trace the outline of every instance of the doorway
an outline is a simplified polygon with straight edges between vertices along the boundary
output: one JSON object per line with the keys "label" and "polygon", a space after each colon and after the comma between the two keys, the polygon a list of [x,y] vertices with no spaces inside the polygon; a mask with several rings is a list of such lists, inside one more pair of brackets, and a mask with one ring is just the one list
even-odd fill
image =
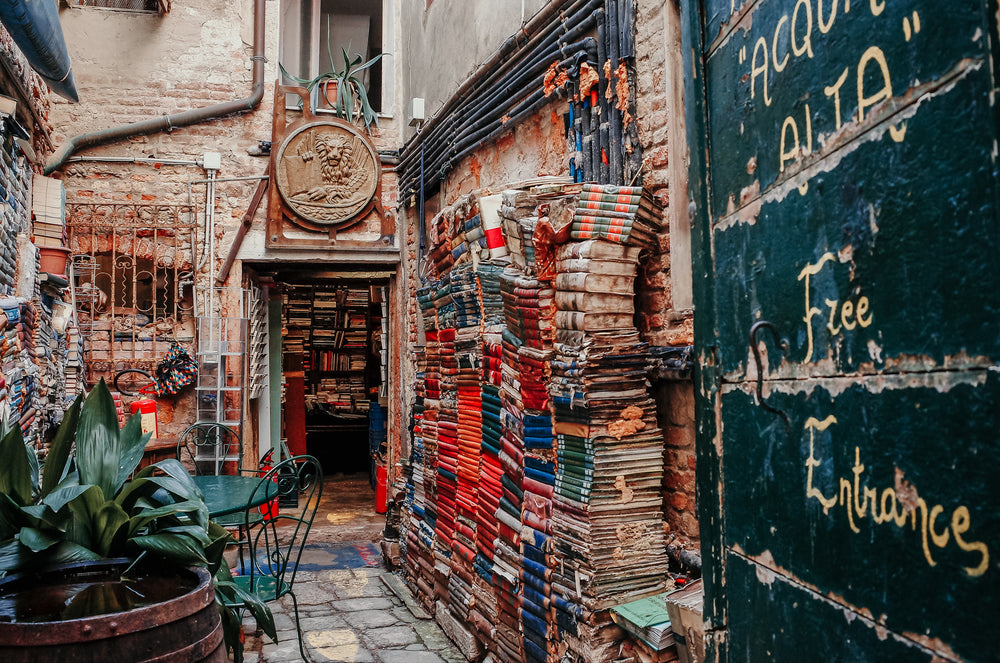
{"label": "doorway", "polygon": [[384,442],[386,398],[388,383],[388,278],[337,278],[301,280],[284,277],[278,284],[281,300],[281,364],[283,368],[282,431],[292,454],[307,453],[320,460],[325,476],[365,474],[374,482],[375,471],[373,457]]}

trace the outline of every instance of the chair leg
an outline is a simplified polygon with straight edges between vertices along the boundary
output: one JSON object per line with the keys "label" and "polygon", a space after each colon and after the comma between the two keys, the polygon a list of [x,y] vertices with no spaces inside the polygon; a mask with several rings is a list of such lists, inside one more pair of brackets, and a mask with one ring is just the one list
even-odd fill
{"label": "chair leg", "polygon": [[238,539],[237,543],[238,551],[240,575],[250,573],[245,564],[243,547],[244,536],[244,527],[241,525],[237,525],[237,535]]}
{"label": "chair leg", "polygon": [[293,592],[290,591],[289,594],[292,598],[295,617],[296,628],[300,651],[303,661],[310,661],[309,657],[306,654],[304,647],[302,632],[299,615],[297,600]]}

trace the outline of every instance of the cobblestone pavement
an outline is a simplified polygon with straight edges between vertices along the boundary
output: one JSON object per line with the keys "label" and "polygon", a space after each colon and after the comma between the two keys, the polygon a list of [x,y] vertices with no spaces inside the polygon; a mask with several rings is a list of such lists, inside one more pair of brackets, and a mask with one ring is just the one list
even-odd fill
{"label": "cobblestone pavement", "polygon": [[[388,587],[383,578],[393,575],[383,568],[355,568],[315,572],[304,572],[295,585],[307,655],[313,662],[400,663],[464,663],[464,659],[436,623],[416,606],[413,611]],[[271,643],[267,636],[254,636],[256,626],[251,616],[245,622],[247,663],[282,663],[301,660],[294,624],[292,598],[285,596],[279,604],[272,604],[278,635],[278,643]]]}
{"label": "cobblestone pavement", "polygon": [[[355,509],[345,508],[351,500],[345,493],[364,493],[350,482],[325,482],[323,502],[308,541],[317,541],[315,546],[309,545],[293,587],[298,601],[306,654],[312,662],[391,663],[466,663],[463,657],[432,618],[413,602],[412,596],[402,580],[380,565],[373,543],[380,536],[382,516],[375,516],[369,500]],[[245,662],[250,663],[283,663],[301,660],[295,628],[292,598],[287,596],[272,605],[279,641],[273,644],[266,636],[255,634],[256,624],[250,615],[245,620]],[[355,542],[343,541],[344,530],[352,531]]]}

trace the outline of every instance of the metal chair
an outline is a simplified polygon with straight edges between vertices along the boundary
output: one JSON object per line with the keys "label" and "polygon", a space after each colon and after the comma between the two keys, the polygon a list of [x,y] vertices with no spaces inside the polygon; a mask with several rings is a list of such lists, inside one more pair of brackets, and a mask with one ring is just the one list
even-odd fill
{"label": "metal chair", "polygon": [[[191,425],[178,437],[177,456],[178,460],[193,467],[193,473],[197,475],[221,475],[227,463],[236,463],[235,473],[254,476],[259,475],[264,459],[257,468],[244,468],[240,462],[242,449],[241,438],[234,430],[225,424],[214,422],[204,422]],[[240,512],[216,517],[214,521],[221,526],[231,530],[236,530],[235,544],[238,549],[240,565],[244,565],[244,548],[247,544],[246,515]],[[248,518],[254,522],[259,522],[263,517],[259,510],[253,509]]]}
{"label": "metal chair", "polygon": [[[322,495],[322,471],[319,463],[313,456],[303,455],[290,458],[278,464],[262,478],[255,492],[257,496],[266,491],[272,481],[278,485],[277,497],[282,509],[258,522],[251,522],[252,513],[258,512],[257,507],[248,507],[245,514],[245,525],[249,534],[249,562],[233,580],[242,589],[257,596],[262,602],[276,601],[286,594],[292,597],[301,657],[306,661],[297,602],[293,589],[297,568]],[[245,602],[226,602],[236,609],[247,607]],[[252,495],[249,504],[260,501]]]}
{"label": "metal chair", "polygon": [[222,475],[225,463],[235,462],[238,472],[243,469],[239,467],[241,455],[241,438],[231,427],[221,423],[209,422],[191,424],[178,438],[177,459],[183,463],[192,465],[194,475]]}

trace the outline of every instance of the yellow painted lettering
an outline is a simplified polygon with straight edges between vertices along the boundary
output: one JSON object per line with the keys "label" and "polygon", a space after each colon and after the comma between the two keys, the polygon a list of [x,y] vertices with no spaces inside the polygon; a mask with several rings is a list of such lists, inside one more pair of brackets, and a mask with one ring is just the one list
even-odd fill
{"label": "yellow painted lettering", "polygon": [[846,506],[845,510],[848,517],[849,528],[855,533],[860,533],[860,530],[854,522],[854,516],[852,504],[852,484],[846,477],[840,477],[840,490],[839,492],[840,504]]}
{"label": "yellow painted lettering", "polygon": [[835,109],[835,123],[836,131],[840,129],[842,125],[840,107],[840,89],[846,80],[848,73],[848,68],[845,67],[842,73],[833,86],[828,86],[824,88],[824,92],[827,97],[833,96]]}
{"label": "yellow painted lettering", "polygon": [[779,62],[777,50],[779,35],[782,25],[788,22],[788,16],[783,14],[779,20],[778,20],[772,40],[772,48],[771,52],[772,58],[772,65],[776,73],[782,72],[786,66],[790,55],[787,51],[784,57]]}
{"label": "yellow painted lettering", "polygon": [[975,567],[964,567],[967,574],[973,577],[981,576],[989,568],[989,553],[988,548],[983,542],[966,542],[962,536],[969,529],[971,520],[968,508],[964,505],[956,508],[952,516],[951,526],[956,544],[965,552],[977,552],[981,555],[980,563]]}
{"label": "yellow painted lettering", "polygon": [[806,138],[805,143],[805,154],[807,155],[811,154],[812,150],[811,114],[809,104],[804,104],[805,128],[805,134]]}
{"label": "yellow painted lettering", "polygon": [[[857,88],[859,121],[863,121],[866,109],[883,100],[892,98],[892,89],[888,67],[883,51],[876,46],[871,46],[864,53],[859,61],[857,72]],[[874,60],[878,66],[883,80],[883,86],[875,93],[869,96],[865,95],[865,75],[868,63]]]}
{"label": "yellow painted lettering", "polygon": [[812,317],[821,314],[821,310],[810,305],[810,277],[818,273],[826,262],[834,260],[835,258],[834,253],[826,252],[816,264],[808,264],[801,270],[797,280],[801,281],[804,280],[805,300],[805,316],[803,319],[807,327],[807,348],[805,360],[803,361],[807,363],[812,360],[814,345],[812,326],[811,321]]}
{"label": "yellow painted lettering", "polygon": [[[756,77],[761,74],[763,78],[763,96],[765,105],[768,106],[771,104],[768,87],[768,51],[766,41],[764,37],[760,37],[755,45],[752,57],[751,66],[751,98],[755,98],[755,87]],[[763,62],[758,65],[758,53],[763,53]]]}
{"label": "yellow painted lettering", "polygon": [[873,16],[878,16],[884,11],[885,7],[885,0],[870,0],[870,8]]}
{"label": "yellow painted lettering", "polygon": [[823,0],[817,0],[817,24],[821,33],[825,34],[828,33],[833,26],[837,14],[838,0],[832,0],[832,4],[830,14],[829,21],[824,24],[823,17]]}
{"label": "yellow painted lettering", "polygon": [[814,457],[814,438],[816,430],[823,431],[837,421],[834,415],[830,415],[821,422],[813,417],[809,417],[805,424],[805,428],[809,430],[810,440],[810,451],[809,456],[806,461],[807,473],[807,488],[806,495],[807,499],[812,497],[818,500],[823,507],[824,513],[827,513],[830,508],[836,505],[837,500],[836,496],[828,498],[823,495],[820,490],[816,488],[812,485],[813,479],[813,468],[820,466],[820,461]]}
{"label": "yellow painted lettering", "polygon": [[830,311],[829,320],[827,327],[831,335],[836,335],[840,333],[841,329],[840,327],[835,327],[834,322],[836,315],[838,300],[832,300],[826,299],[825,302]]}
{"label": "yellow painted lettering", "polygon": [[[882,493],[880,504],[882,521],[885,522],[892,520],[900,527],[905,526],[906,516],[906,512],[897,510],[897,500],[895,492],[893,488],[885,488]],[[886,507],[888,501],[891,501],[891,508]],[[886,498],[892,498],[889,500]]]}
{"label": "yellow painted lettering", "polygon": [[911,513],[911,528],[916,529],[917,511],[920,511],[921,521],[921,545],[925,558],[930,566],[936,566],[936,562],[932,557],[928,543],[928,535],[929,525],[927,507],[925,499],[917,497],[917,506]]}
{"label": "yellow painted lettering", "polygon": [[880,524],[882,521],[876,508],[878,499],[877,490],[866,486],[863,490],[864,496],[864,502],[867,506],[870,502],[871,506],[871,515],[875,524]]}
{"label": "yellow painted lettering", "polygon": [[938,534],[935,530],[935,522],[937,518],[943,511],[943,506],[937,503],[930,511],[928,525],[928,529],[931,539],[937,547],[944,548],[947,544],[949,540],[949,531],[946,527],[942,534]]}
{"label": "yellow painted lettering", "polygon": [[[813,52],[811,44],[811,34],[813,25],[812,8],[809,0],[798,0],[793,11],[791,24],[791,44],[793,54],[797,57],[807,54],[811,59],[813,56]],[[806,27],[801,47],[796,44],[796,35],[798,24],[798,15],[801,7],[805,7]]]}
{"label": "yellow painted lettering", "polygon": [[857,322],[861,327],[866,328],[872,324],[872,316],[865,317],[869,310],[870,301],[866,296],[861,296],[858,300],[856,308]]}
{"label": "yellow painted lettering", "polygon": [[849,330],[853,330],[856,326],[856,322],[850,319],[854,313],[854,306],[852,302],[848,300],[849,301],[845,301],[841,309],[841,316],[840,316],[843,327]]}
{"label": "yellow painted lettering", "polygon": [[861,493],[860,482],[860,475],[865,471],[865,467],[860,461],[860,451],[859,447],[855,447],[855,462],[852,469],[854,476],[854,507],[858,518],[864,518],[867,510],[867,489],[865,489],[865,496],[864,500],[859,502],[859,494]]}
{"label": "yellow painted lettering", "polygon": [[[798,158],[800,152],[799,143],[799,136],[797,124],[791,115],[785,118],[782,128],[779,146],[780,158],[779,171],[783,173],[786,162],[793,161]],[[788,128],[791,128],[794,144],[790,149],[786,149],[786,139]]]}

